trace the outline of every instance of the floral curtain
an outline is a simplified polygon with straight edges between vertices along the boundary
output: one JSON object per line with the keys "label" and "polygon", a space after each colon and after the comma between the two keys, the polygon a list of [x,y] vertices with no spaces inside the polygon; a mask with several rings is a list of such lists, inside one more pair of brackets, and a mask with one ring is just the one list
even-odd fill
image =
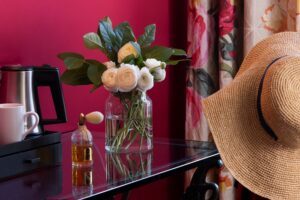
{"label": "floral curtain", "polygon": [[[236,51],[238,38],[237,29],[237,0],[221,0],[223,1],[211,0],[204,1],[198,0],[189,0],[188,13],[188,53],[191,58],[191,64],[187,73],[186,106],[186,139],[190,139],[204,141],[212,140],[208,125],[202,111],[201,100],[223,87],[230,83],[237,71],[237,55]],[[221,194],[219,199],[234,199],[235,195],[233,184],[233,178],[225,167],[219,172],[219,182]]]}
{"label": "floral curtain", "polygon": [[[300,31],[300,0],[253,0],[249,1],[235,0],[188,0],[188,29],[187,38],[188,44],[187,51],[192,60],[187,75],[186,102],[186,139],[190,139],[204,141],[212,140],[208,125],[202,111],[201,100],[230,83],[234,77],[243,58],[256,43],[268,36],[275,33],[288,30],[291,31]],[[220,199],[226,199],[226,200],[243,198],[239,192],[236,197],[234,185],[234,179],[225,166],[219,173]]]}
{"label": "floral curtain", "polygon": [[247,54],[252,47],[259,41],[263,39],[272,34],[284,31],[295,31],[300,29],[299,11],[300,11],[300,0],[263,0],[265,1],[257,0],[253,0],[251,1],[245,1],[244,6],[245,11],[244,26],[244,53]]}

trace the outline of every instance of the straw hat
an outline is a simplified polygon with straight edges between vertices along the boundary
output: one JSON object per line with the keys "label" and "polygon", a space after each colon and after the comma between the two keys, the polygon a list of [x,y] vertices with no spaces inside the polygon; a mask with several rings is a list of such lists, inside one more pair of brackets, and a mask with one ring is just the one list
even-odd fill
{"label": "straw hat", "polygon": [[272,199],[300,199],[300,33],[290,32],[284,32],[272,36],[257,44],[249,53],[243,62],[241,67],[235,79],[228,86],[207,98],[203,100],[204,108],[204,112],[211,130],[213,137],[224,163],[236,179],[248,189],[261,196]]}

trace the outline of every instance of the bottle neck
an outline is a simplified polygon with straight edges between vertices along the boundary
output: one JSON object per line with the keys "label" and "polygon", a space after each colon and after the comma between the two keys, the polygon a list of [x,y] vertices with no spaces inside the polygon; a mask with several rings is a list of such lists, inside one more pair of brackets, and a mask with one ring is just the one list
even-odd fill
{"label": "bottle neck", "polygon": [[81,125],[82,124],[78,124],[78,128],[79,130],[83,130],[87,129],[87,128],[85,124]]}

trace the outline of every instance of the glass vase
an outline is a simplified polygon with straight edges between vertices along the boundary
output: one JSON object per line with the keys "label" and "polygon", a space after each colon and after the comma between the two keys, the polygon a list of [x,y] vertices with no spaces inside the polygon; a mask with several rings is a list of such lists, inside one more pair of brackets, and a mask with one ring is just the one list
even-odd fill
{"label": "glass vase", "polygon": [[153,148],[152,139],[152,103],[151,99],[147,96],[145,92],[137,91],[138,90],[126,93],[122,92],[115,93],[111,93],[106,101],[105,116],[106,121],[105,122],[105,149],[110,152],[118,152],[122,153],[135,152],[145,152],[150,150]]}

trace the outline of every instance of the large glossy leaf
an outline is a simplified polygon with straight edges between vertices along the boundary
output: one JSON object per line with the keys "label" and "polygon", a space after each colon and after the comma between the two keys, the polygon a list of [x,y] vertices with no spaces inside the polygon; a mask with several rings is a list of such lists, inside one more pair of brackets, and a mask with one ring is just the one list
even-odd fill
{"label": "large glossy leaf", "polygon": [[124,23],[120,23],[117,27],[115,27],[114,31],[115,33],[117,46],[120,48],[125,44],[131,41],[135,41],[135,37],[131,27],[130,26],[128,22],[122,22]]}
{"label": "large glossy leaf", "polygon": [[91,82],[88,78],[87,75],[87,71],[88,67],[89,66],[85,65],[82,67],[77,69],[71,70],[67,70],[63,73],[61,77],[61,81],[66,84],[73,85],[86,85],[91,84]]}
{"label": "large glossy leaf", "polygon": [[69,57],[73,57],[83,59],[85,58],[81,55],[77,53],[71,52],[65,52],[63,53],[58,54],[58,58],[61,58],[59,59],[64,60]]}
{"label": "large glossy leaf", "polygon": [[85,46],[90,49],[103,49],[103,47],[101,41],[101,40],[98,34],[93,32],[92,32],[85,34],[83,37]]}
{"label": "large glossy leaf", "polygon": [[172,48],[173,50],[173,54],[171,55],[176,56],[187,56],[186,52],[184,50],[180,49],[176,49]]}
{"label": "large glossy leaf", "polygon": [[145,27],[145,31],[143,35],[142,35],[138,38],[138,42],[142,48],[145,47],[146,47],[150,46],[153,41],[155,40],[155,36],[156,26],[155,24],[150,24],[152,25],[149,25]]}
{"label": "large glossy leaf", "polygon": [[76,69],[82,67],[84,63],[84,59],[83,58],[73,57],[68,57],[64,59],[64,63],[66,67],[70,70]]}
{"label": "large glossy leaf", "polygon": [[142,49],[142,53],[144,58],[154,58],[161,61],[168,61],[171,56],[172,56],[173,52],[174,51],[170,48],[165,47],[161,46],[154,46],[152,47],[147,47]]}
{"label": "large glossy leaf", "polygon": [[99,27],[100,31],[100,36],[101,40],[104,44],[105,50],[105,52],[108,58],[115,62],[117,61],[117,53],[119,48],[117,47],[116,42],[116,38],[115,34],[113,30],[111,20],[108,18],[110,17],[105,17],[104,19],[100,21]]}
{"label": "large glossy leaf", "polygon": [[180,62],[187,61],[190,59],[181,59],[177,60],[170,60],[165,63],[168,65],[176,65]]}
{"label": "large glossy leaf", "polygon": [[122,60],[122,63],[125,63],[134,64],[135,56],[132,54],[131,54],[127,56]]}
{"label": "large glossy leaf", "polygon": [[101,77],[103,73],[106,69],[106,66],[96,60],[86,60],[89,66],[87,71],[87,75],[90,81],[96,86],[102,85]]}

